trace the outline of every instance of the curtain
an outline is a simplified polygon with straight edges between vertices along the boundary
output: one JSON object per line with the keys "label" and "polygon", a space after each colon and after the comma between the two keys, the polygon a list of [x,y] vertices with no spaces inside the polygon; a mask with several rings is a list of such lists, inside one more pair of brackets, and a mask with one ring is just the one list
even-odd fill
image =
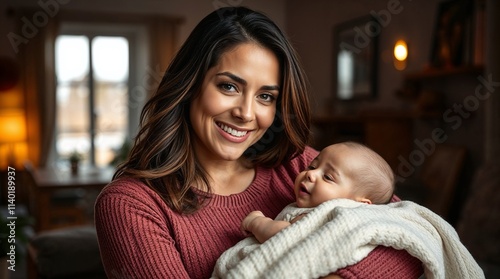
{"label": "curtain", "polygon": [[[21,70],[21,85],[24,95],[26,114],[28,158],[34,166],[46,166],[53,140],[55,121],[55,73],[54,48],[59,22],[57,18],[48,18],[45,22],[43,17],[34,17],[39,10],[21,10],[19,13],[20,18],[24,18],[28,21],[22,21],[23,25],[19,26],[17,34],[21,35],[26,39],[25,43],[19,45],[19,50],[18,54]],[[31,22],[32,28],[25,22]]]}
{"label": "curtain", "polygon": [[149,20],[148,27],[149,32],[150,58],[150,64],[155,71],[159,70],[163,73],[167,68],[175,53],[176,44],[176,25],[178,21],[161,17],[154,17]]}

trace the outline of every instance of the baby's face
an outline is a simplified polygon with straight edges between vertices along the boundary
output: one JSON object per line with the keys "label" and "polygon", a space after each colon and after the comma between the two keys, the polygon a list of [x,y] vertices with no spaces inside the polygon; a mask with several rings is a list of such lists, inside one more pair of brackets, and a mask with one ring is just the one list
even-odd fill
{"label": "baby's face", "polygon": [[358,200],[359,196],[357,195],[353,179],[353,175],[363,175],[354,173],[353,170],[359,169],[359,166],[364,160],[359,153],[359,151],[355,151],[343,144],[336,144],[327,147],[321,151],[319,155],[312,161],[308,168],[299,174],[295,181],[294,189],[296,197],[296,202],[299,207],[315,207],[324,202],[336,198],[345,198]]}

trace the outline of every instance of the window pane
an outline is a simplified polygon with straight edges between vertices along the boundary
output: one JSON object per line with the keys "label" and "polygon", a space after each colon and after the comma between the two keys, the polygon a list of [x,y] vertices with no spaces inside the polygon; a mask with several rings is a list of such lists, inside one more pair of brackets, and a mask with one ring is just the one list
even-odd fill
{"label": "window pane", "polygon": [[94,79],[97,81],[120,82],[126,82],[128,78],[129,61],[128,60],[129,56],[128,43],[127,39],[123,37],[110,37],[98,36],[93,39],[92,44],[92,61],[94,69]]}
{"label": "window pane", "polygon": [[56,99],[56,125],[57,139],[56,149],[59,157],[65,158],[72,152],[76,150],[81,153],[87,158],[90,150],[90,136],[89,129],[90,125],[89,104],[89,92],[87,80],[89,71],[89,41],[87,37],[83,36],[59,36],[56,41],[56,53],[55,57],[56,63],[57,84]]}
{"label": "window pane", "polygon": [[126,135],[127,128],[128,110],[127,102],[128,96],[128,75],[129,63],[128,42],[126,38],[120,37],[104,37],[100,36],[95,38],[92,42],[93,65],[95,86],[95,101],[96,135],[95,141],[96,153],[96,165],[101,166],[107,165],[114,158],[115,150],[119,149],[124,142]]}
{"label": "window pane", "polygon": [[56,72],[58,83],[65,83],[75,81],[81,81],[88,75],[89,67],[89,42],[87,36],[74,36],[64,35],[58,37],[56,41]]}

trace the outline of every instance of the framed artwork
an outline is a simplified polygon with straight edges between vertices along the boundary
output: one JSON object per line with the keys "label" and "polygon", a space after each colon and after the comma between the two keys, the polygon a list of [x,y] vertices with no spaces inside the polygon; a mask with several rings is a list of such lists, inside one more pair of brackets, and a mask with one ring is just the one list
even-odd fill
{"label": "framed artwork", "polygon": [[449,68],[458,67],[468,63],[472,60],[472,15],[474,4],[472,0],[449,0],[439,4],[438,9],[433,43],[431,51],[431,65],[435,68]]}
{"label": "framed artwork", "polygon": [[377,66],[378,38],[382,29],[378,22],[371,16],[363,17],[339,24],[334,27],[334,36],[333,43],[334,47],[333,60],[333,89],[337,100],[346,101],[351,101],[363,99],[372,99],[376,97],[377,79]]}

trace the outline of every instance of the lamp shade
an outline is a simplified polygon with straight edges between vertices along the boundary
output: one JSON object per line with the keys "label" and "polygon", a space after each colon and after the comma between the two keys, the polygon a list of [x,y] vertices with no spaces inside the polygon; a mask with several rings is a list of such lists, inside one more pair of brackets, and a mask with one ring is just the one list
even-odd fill
{"label": "lamp shade", "polygon": [[24,141],[26,138],[26,127],[24,111],[19,109],[11,109],[9,110],[0,110],[0,143],[12,143]]}

